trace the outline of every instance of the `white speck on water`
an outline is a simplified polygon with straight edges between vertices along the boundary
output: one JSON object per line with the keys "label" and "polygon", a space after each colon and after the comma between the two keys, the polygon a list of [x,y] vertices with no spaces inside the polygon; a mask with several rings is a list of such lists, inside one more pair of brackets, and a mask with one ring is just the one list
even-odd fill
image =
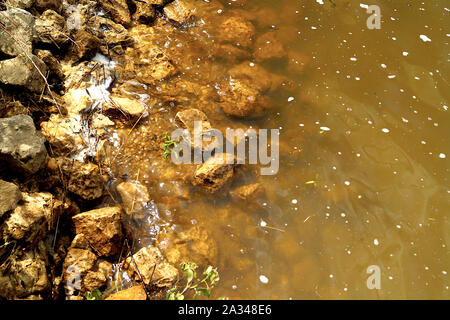
{"label": "white speck on water", "polygon": [[267,284],[269,281],[269,280],[266,276],[262,275],[259,277],[259,279],[263,284]]}
{"label": "white speck on water", "polygon": [[344,184],[348,186],[350,185],[350,181],[344,181]]}
{"label": "white speck on water", "polygon": [[390,130],[386,128],[382,128],[382,130],[381,131],[385,133],[389,133],[390,131]]}
{"label": "white speck on water", "polygon": [[439,156],[439,158],[444,159],[446,158],[446,154],[442,153],[440,153]]}
{"label": "white speck on water", "polygon": [[409,53],[405,51],[403,51],[402,54],[404,56],[408,56]]}
{"label": "white speck on water", "polygon": [[263,219],[260,223],[261,228],[262,227],[266,227],[267,225],[267,224]]}
{"label": "white speck on water", "polygon": [[375,238],[373,241],[374,245],[377,246],[379,245],[379,240]]}
{"label": "white speck on water", "polygon": [[291,202],[293,204],[297,204],[298,203],[297,199],[292,199]]}
{"label": "white speck on water", "polygon": [[357,58],[355,57],[351,57],[350,60],[353,61],[357,61]]}
{"label": "white speck on water", "polygon": [[388,78],[391,79],[395,78],[397,76],[395,75],[388,75]]}
{"label": "white speck on water", "polygon": [[288,100],[288,102],[294,101],[296,99],[293,97],[289,97]]}
{"label": "white speck on water", "polygon": [[323,131],[330,131],[331,129],[329,127],[323,126],[319,128]]}
{"label": "white speck on water", "polygon": [[432,40],[427,36],[422,34],[419,36],[422,41],[427,42],[431,42]]}
{"label": "white speck on water", "polygon": [[381,66],[383,68],[387,68],[386,64],[382,63]]}

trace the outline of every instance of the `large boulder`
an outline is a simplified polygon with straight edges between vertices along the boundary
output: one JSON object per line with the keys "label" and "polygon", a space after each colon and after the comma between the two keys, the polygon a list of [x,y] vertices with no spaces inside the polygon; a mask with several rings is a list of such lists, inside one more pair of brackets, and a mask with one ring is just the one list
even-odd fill
{"label": "large boulder", "polygon": [[40,93],[44,90],[46,83],[45,77],[47,73],[47,67],[43,61],[36,56],[29,53],[22,53],[16,57],[0,61],[0,82],[5,84],[25,87],[31,91]]}
{"label": "large boulder", "polygon": [[15,184],[0,180],[0,218],[7,212],[16,208],[17,204],[22,197],[22,195],[19,189]]}
{"label": "large boulder", "polygon": [[47,159],[47,151],[44,144],[45,139],[37,133],[32,117],[24,115],[19,115],[9,118],[0,119],[0,168],[11,167],[16,170],[29,174],[33,174],[46,165]]}
{"label": "large boulder", "polygon": [[0,52],[10,56],[16,56],[22,53],[32,54],[32,43],[35,36],[35,18],[28,12],[24,10],[16,8],[12,8],[1,12],[0,17],[0,23],[3,27],[0,33]]}
{"label": "large boulder", "polygon": [[122,219],[121,209],[118,207],[106,207],[75,215],[72,219],[74,223],[76,234],[83,234],[86,238],[92,248],[98,256],[111,256],[119,253],[123,244]]}

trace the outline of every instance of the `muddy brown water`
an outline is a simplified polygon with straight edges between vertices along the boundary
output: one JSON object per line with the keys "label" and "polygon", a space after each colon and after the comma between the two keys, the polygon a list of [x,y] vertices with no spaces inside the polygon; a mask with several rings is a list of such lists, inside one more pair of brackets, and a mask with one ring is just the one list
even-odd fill
{"label": "muddy brown water", "polygon": [[[263,299],[396,299],[449,298],[450,233],[449,210],[449,87],[448,42],[450,29],[449,4],[445,1],[370,1],[380,6],[382,17],[381,30],[369,30],[366,25],[367,13],[358,1],[327,1],[261,0],[257,1],[222,1],[223,11],[211,10],[206,0],[201,23],[167,34],[161,31],[158,42],[170,51],[181,74],[159,85],[147,87],[134,82],[135,93],[154,98],[148,105],[149,117],[141,120],[134,130],[119,130],[111,169],[118,178],[124,175],[148,186],[157,207],[146,222],[135,229],[135,237],[141,245],[151,243],[165,230],[186,230],[197,224],[210,231],[218,246],[217,264],[221,279],[212,297]],[[187,178],[194,167],[175,167],[150,141],[174,129],[173,118],[178,105],[196,107],[205,111],[215,128],[251,126],[280,129],[280,170],[276,175],[257,177],[251,169],[240,172],[233,186],[259,181],[266,187],[267,200],[253,205],[231,202],[227,188],[210,197],[192,187]],[[273,30],[288,52],[291,64],[285,60],[262,63],[267,70],[285,77],[290,87],[270,93],[278,108],[263,118],[245,121],[233,120],[221,114],[214,98],[215,85],[235,63],[214,58],[213,53],[219,16],[238,10],[254,22],[258,35]],[[372,265],[379,266],[381,273],[381,290],[370,290],[367,286],[367,268]]]}

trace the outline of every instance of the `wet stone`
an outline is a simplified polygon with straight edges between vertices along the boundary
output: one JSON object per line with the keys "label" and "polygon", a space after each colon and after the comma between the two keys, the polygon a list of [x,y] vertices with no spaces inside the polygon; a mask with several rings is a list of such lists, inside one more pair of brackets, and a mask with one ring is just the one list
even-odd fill
{"label": "wet stone", "polygon": [[146,293],[142,285],[137,285],[130,288],[114,293],[113,294],[106,298],[106,300],[146,300],[147,298]]}
{"label": "wet stone", "polygon": [[[140,281],[141,277],[144,284],[149,285],[154,279],[153,285],[159,288],[166,288],[171,286],[176,281],[178,274],[178,270],[168,263],[157,247],[146,247],[141,249],[133,255],[133,259],[127,258],[124,264],[124,269],[130,273],[136,281]],[[137,271],[138,270],[141,276],[140,278]]]}
{"label": "wet stone", "polygon": [[223,187],[231,181],[234,175],[235,164],[234,161],[234,156],[230,154],[216,154],[200,165],[198,167],[194,174],[194,179],[193,184],[200,187],[204,190],[210,193],[214,193]]}
{"label": "wet stone", "polygon": [[117,190],[121,197],[123,207],[126,213],[133,216],[137,218],[142,217],[140,213],[145,207],[147,203],[151,200],[146,187],[138,183],[128,182],[122,182],[117,186]]}
{"label": "wet stone", "polygon": [[172,21],[179,23],[185,23],[189,21],[194,15],[196,11],[195,7],[191,5],[190,1],[182,0],[176,0],[164,7],[164,13],[167,18]]}
{"label": "wet stone", "polygon": [[224,42],[233,44],[240,47],[247,48],[252,45],[255,34],[255,28],[252,23],[243,17],[239,16],[233,16],[226,18],[219,28],[220,33],[218,37],[220,42]]}
{"label": "wet stone", "polygon": [[277,37],[275,32],[271,31],[259,36],[255,42],[254,56],[257,62],[273,59],[282,59],[286,57],[287,53],[283,45]]}
{"label": "wet stone", "polygon": [[64,18],[56,12],[52,10],[46,10],[36,21],[35,27],[37,35],[40,41],[45,43],[52,44],[60,45],[70,40],[70,36],[69,32],[66,27],[66,23]]}

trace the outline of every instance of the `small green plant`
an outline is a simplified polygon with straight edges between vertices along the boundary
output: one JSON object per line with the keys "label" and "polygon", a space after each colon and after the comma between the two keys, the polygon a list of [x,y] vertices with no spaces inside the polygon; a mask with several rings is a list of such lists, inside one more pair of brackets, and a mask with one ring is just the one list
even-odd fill
{"label": "small green plant", "polygon": [[197,275],[196,270],[198,267],[195,263],[189,262],[191,263],[182,263],[181,266],[182,271],[184,271],[184,275],[186,282],[185,286],[180,292],[176,286],[168,291],[166,298],[168,300],[184,300],[185,294],[190,291],[194,293],[193,298],[194,300],[199,296],[203,296],[209,298],[212,290],[217,282],[220,280],[219,275],[217,268],[213,268],[212,266],[208,266],[203,272],[200,280],[197,279]]}
{"label": "small green plant", "polygon": [[177,146],[178,142],[173,140],[172,140],[167,134],[162,137],[163,142],[162,149],[164,150],[163,157],[166,158],[171,154],[173,148]]}
{"label": "small green plant", "polygon": [[93,291],[89,291],[85,293],[85,296],[86,300],[101,300],[102,298],[102,294],[100,290],[98,289],[94,289]]}

